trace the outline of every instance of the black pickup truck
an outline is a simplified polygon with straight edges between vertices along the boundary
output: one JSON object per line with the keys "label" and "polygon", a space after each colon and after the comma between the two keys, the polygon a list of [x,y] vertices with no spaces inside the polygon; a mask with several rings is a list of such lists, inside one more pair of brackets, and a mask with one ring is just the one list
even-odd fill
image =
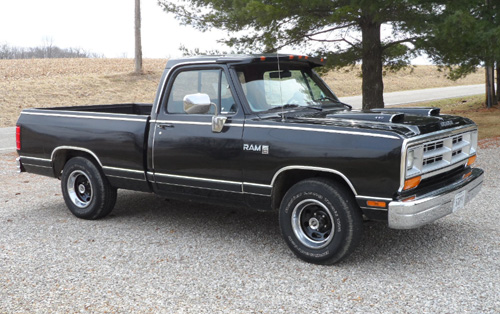
{"label": "black pickup truck", "polygon": [[323,60],[301,56],[269,55],[195,57],[168,61],[153,104],[120,104],[23,110],[17,124],[18,170],[59,178],[65,202],[75,216],[86,219],[99,219],[110,213],[115,204],[118,189],[152,192],[171,198],[253,208],[257,210],[279,210],[279,222],[284,240],[297,256],[308,262],[326,264],[338,262],[352,252],[361,239],[363,219],[386,220],[390,228],[406,229],[419,227],[460,209],[479,192],[483,179],[483,170],[471,167],[476,157],[478,127],[469,119],[441,114],[436,108],[392,108],[358,111],[341,102],[312,69],[322,65]]}

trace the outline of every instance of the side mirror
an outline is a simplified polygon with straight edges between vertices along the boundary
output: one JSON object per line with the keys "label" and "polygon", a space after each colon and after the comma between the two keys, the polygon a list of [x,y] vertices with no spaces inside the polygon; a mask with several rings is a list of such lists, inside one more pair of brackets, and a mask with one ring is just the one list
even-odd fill
{"label": "side mirror", "polygon": [[184,111],[189,114],[207,114],[209,111],[211,106],[214,106],[215,110],[215,114],[212,118],[212,132],[217,133],[221,132],[228,117],[223,117],[218,115],[218,109],[216,105],[210,101],[210,97],[206,94],[197,93],[199,94],[192,94],[184,96],[183,103]]}
{"label": "side mirror", "polygon": [[186,95],[183,100],[183,108],[186,113],[191,114],[204,114],[208,113],[212,104],[208,95],[199,93],[195,94]]}

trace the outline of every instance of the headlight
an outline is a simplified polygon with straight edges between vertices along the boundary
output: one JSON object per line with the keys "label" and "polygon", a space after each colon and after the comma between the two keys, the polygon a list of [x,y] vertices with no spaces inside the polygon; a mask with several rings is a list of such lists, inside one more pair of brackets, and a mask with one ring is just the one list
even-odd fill
{"label": "headlight", "polygon": [[409,150],[407,154],[406,167],[407,170],[411,170],[413,168],[414,164],[415,157],[414,150]]}

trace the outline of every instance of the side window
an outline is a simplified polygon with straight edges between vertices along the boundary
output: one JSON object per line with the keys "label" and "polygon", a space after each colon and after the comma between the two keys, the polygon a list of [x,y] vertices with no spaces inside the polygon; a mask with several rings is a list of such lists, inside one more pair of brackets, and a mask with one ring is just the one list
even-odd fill
{"label": "side window", "polygon": [[[168,113],[173,114],[178,114],[185,113],[183,106],[183,100],[186,95],[200,93],[207,94],[210,98],[211,102],[215,103],[220,108],[222,113],[232,113],[236,112],[236,106],[228,82],[224,73],[222,70],[194,70],[190,71],[185,71],[181,72],[176,76],[169,95],[166,108]],[[213,114],[213,109],[207,114]]]}
{"label": "side window", "polygon": [[237,106],[231,91],[228,81],[224,72],[221,72],[221,82],[220,99],[221,101],[220,106],[221,110],[221,114],[232,114],[236,113],[237,109]]}

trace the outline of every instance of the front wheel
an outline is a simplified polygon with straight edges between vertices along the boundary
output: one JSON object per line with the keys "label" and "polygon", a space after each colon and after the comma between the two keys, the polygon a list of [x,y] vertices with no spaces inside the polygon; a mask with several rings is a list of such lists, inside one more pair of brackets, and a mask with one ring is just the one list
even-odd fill
{"label": "front wheel", "polygon": [[348,256],[358,244],[362,236],[362,216],[359,208],[350,192],[342,185],[334,181],[322,178],[315,178],[302,181],[291,187],[282,200],[279,217],[281,231],[284,239],[288,246],[297,256],[305,261],[317,264],[333,264]]}
{"label": "front wheel", "polygon": [[100,170],[88,159],[81,157],[76,157],[69,160],[64,167],[61,179],[61,186],[64,199],[67,206],[72,213],[77,217],[92,220],[102,218],[109,214],[112,210],[116,202],[117,194],[117,190],[111,186]]}

